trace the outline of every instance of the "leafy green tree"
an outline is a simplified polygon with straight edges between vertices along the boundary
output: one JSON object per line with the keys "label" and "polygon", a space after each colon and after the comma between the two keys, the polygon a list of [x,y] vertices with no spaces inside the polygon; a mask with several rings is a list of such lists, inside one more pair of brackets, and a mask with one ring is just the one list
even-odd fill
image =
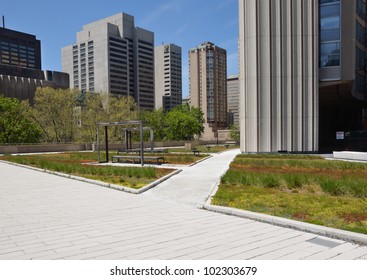
{"label": "leafy green tree", "polygon": [[77,136],[77,125],[80,115],[77,109],[77,100],[78,92],[74,90],[66,90],[49,88],[38,88],[35,94],[33,106],[31,112],[32,117],[42,130],[43,140],[47,142],[67,143],[74,142]]}
{"label": "leafy green tree", "polygon": [[106,105],[108,96],[104,95],[87,92],[78,98],[80,116],[79,129],[79,135],[78,140],[81,142],[92,143],[96,142],[96,134],[98,122],[99,123],[108,121],[108,116],[107,111],[104,107],[104,103]]}
{"label": "leafy green tree", "polygon": [[141,111],[139,115],[139,118],[144,121],[145,126],[152,128],[154,132],[154,139],[157,141],[161,141],[165,139],[166,138],[165,131],[165,113],[163,109],[163,108],[160,109],[152,111]]}
{"label": "leafy green tree", "polygon": [[30,120],[27,102],[21,102],[17,99],[11,98],[5,98],[0,96],[0,143],[34,143],[38,142],[40,137],[41,131],[39,127]]}
{"label": "leafy green tree", "polygon": [[121,97],[110,95],[109,95],[107,104],[108,118],[110,122],[119,122],[131,120],[137,120],[138,118],[138,112],[137,105],[135,102],[134,98],[130,96],[128,97]]}
{"label": "leafy green tree", "polygon": [[204,130],[203,124],[204,120],[203,117],[203,113],[200,108],[191,107],[187,104],[183,104],[183,105],[176,107],[170,111],[166,114],[165,123],[165,133],[168,140],[192,140],[195,135],[201,134]]}
{"label": "leafy green tree", "polygon": [[230,139],[236,141],[236,143],[239,143],[240,141],[240,131],[238,126],[236,126],[232,125],[230,128]]}
{"label": "leafy green tree", "polygon": [[[138,120],[138,111],[137,106],[133,97],[129,96],[130,97],[120,97],[111,95],[108,95],[108,100],[106,108],[108,113],[108,122],[120,122],[132,120]],[[122,137],[123,137],[121,127],[114,127],[110,134],[110,139],[116,141],[121,141]]]}

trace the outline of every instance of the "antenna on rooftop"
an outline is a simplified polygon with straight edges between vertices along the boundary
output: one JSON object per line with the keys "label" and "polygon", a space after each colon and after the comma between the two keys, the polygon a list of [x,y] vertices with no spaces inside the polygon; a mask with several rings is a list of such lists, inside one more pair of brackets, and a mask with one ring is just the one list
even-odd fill
{"label": "antenna on rooftop", "polygon": [[5,17],[3,14],[2,19],[3,27],[5,30]]}

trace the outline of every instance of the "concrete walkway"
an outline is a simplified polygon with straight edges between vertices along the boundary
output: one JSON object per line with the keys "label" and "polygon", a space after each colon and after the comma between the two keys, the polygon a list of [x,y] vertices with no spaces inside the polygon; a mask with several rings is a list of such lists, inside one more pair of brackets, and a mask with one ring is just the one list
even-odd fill
{"label": "concrete walkway", "polygon": [[156,187],[144,193],[144,195],[162,199],[187,205],[191,205],[199,208],[203,206],[216,185],[220,182],[220,178],[224,175],[233,159],[240,153],[240,149],[235,149],[223,153],[215,154],[210,158],[198,164],[191,167],[184,167],[181,173],[162,183]]}
{"label": "concrete walkway", "polygon": [[[145,195],[134,195],[19,167],[0,163],[0,259],[162,259],[367,259],[367,247],[290,229],[275,226],[246,219],[211,212],[192,207],[202,204],[206,197],[205,192],[211,190],[217,179],[210,182],[210,186],[201,186],[199,172],[204,177],[214,174],[212,163],[203,161],[202,166],[206,165],[209,170],[201,169],[199,164],[193,169],[198,181],[187,182],[191,175],[184,173],[181,178],[186,184],[175,181],[180,177],[173,178],[152,192]],[[213,162],[228,157],[234,156],[235,152],[212,157]],[[186,197],[179,197],[176,184],[181,184]],[[226,169],[223,166],[215,172],[215,177]],[[189,199],[191,193],[197,192],[198,198],[193,194],[194,204]],[[169,185],[173,188],[168,191]]]}

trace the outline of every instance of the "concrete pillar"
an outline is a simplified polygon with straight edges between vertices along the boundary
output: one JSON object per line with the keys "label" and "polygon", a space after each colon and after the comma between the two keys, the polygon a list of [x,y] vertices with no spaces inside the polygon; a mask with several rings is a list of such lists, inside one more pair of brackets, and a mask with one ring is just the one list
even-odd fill
{"label": "concrete pillar", "polygon": [[318,9],[317,0],[239,0],[239,20],[240,92],[240,113],[241,147],[242,152],[275,152],[282,150],[299,152],[318,151],[318,145]]}

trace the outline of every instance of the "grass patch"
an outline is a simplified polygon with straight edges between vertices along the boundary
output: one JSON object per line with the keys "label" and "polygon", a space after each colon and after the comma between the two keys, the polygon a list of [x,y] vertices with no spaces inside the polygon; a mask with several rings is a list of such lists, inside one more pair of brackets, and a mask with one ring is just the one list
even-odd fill
{"label": "grass patch", "polygon": [[231,207],[278,216],[326,226],[341,229],[367,234],[367,164],[333,161],[328,161],[321,158],[308,156],[274,155],[240,155],[232,163],[228,172],[222,177],[219,189],[213,200],[213,204]]}
{"label": "grass patch", "polygon": [[26,155],[27,156],[6,156],[0,157],[0,159],[20,164],[32,166],[44,169],[87,178],[109,183],[128,187],[138,189],[172,172],[174,170],[149,167],[130,167],[100,166],[86,165],[85,163],[95,162],[97,157],[95,153],[62,153],[60,154]]}

